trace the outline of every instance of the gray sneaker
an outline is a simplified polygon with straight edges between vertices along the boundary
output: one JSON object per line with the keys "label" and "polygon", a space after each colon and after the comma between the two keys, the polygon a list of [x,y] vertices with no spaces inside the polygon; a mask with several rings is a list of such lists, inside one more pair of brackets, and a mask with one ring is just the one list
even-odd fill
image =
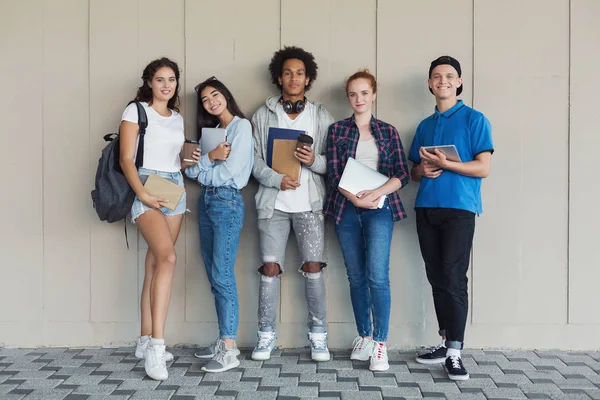
{"label": "gray sneaker", "polygon": [[213,342],[208,346],[209,347],[203,348],[195,352],[194,355],[196,358],[205,359],[210,359],[214,357],[216,352],[216,348],[221,340],[222,339],[218,338]]}
{"label": "gray sneaker", "polygon": [[327,332],[320,333],[314,332],[308,332],[308,338],[310,343],[311,349],[311,358],[313,361],[317,361],[321,362],[330,360],[330,354],[327,345]]}
{"label": "gray sneaker", "polygon": [[233,349],[227,349],[224,341],[220,340],[215,348],[216,352],[213,358],[205,365],[200,370],[211,373],[223,372],[237,367],[240,365],[240,361],[236,357],[241,353],[235,344]]}
{"label": "gray sneaker", "polygon": [[275,342],[277,338],[276,332],[270,331],[265,332],[261,331],[258,331],[258,342],[252,353],[251,358],[256,361],[264,361],[270,359],[273,350],[275,346]]}

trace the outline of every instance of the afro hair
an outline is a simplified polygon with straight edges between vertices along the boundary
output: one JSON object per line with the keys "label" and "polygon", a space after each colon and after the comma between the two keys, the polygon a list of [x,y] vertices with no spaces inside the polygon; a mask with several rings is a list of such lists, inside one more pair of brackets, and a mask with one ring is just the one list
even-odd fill
{"label": "afro hair", "polygon": [[285,46],[284,48],[274,53],[274,54],[269,65],[269,70],[272,79],[272,83],[274,84],[281,90],[283,89],[279,82],[279,77],[282,77],[283,67],[286,60],[291,59],[298,59],[304,63],[307,77],[310,79],[308,84],[305,89],[306,91],[310,90],[312,83],[316,80],[318,67],[312,54],[296,46]]}

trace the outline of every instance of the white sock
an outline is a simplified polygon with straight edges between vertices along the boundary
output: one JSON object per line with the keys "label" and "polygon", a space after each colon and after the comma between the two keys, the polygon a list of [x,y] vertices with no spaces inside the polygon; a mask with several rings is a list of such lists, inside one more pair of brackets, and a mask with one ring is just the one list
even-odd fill
{"label": "white sock", "polygon": [[441,345],[445,347],[446,341],[446,339],[442,339],[441,344]]}
{"label": "white sock", "polygon": [[165,344],[164,339],[156,339],[151,337],[149,345],[153,346],[155,345],[159,345],[164,346]]}
{"label": "white sock", "polygon": [[461,357],[461,353],[459,349],[449,348],[447,350],[447,355],[448,357],[452,356],[456,356],[460,358]]}
{"label": "white sock", "polygon": [[149,340],[150,338],[150,336],[148,335],[142,335],[144,336],[140,336],[139,339],[140,342],[143,343]]}

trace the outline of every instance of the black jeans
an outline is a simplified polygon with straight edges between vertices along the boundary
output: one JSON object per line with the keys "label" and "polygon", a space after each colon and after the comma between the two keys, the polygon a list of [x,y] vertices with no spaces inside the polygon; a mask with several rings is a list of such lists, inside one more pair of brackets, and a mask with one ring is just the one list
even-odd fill
{"label": "black jeans", "polygon": [[416,208],[416,220],[417,230],[422,256],[425,262],[427,278],[432,287],[434,305],[441,335],[446,337],[446,347],[451,348],[462,349],[468,310],[468,280],[467,275],[475,225],[475,214],[465,210],[445,208]]}

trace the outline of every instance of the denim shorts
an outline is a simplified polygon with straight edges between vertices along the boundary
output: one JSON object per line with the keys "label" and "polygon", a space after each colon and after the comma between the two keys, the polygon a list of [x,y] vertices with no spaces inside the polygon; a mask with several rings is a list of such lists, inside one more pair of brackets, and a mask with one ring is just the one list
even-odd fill
{"label": "denim shorts", "polygon": [[[173,172],[166,172],[142,168],[138,168],[138,173],[143,184],[151,172],[170,181],[182,187],[184,186],[183,177],[181,171]],[[175,210],[173,211],[165,207],[159,209],[164,215],[169,216],[179,215],[184,213],[187,211],[186,204],[186,193],[185,190]],[[145,212],[152,209],[141,202],[136,195],[131,210],[131,222],[134,223],[139,216]]]}

